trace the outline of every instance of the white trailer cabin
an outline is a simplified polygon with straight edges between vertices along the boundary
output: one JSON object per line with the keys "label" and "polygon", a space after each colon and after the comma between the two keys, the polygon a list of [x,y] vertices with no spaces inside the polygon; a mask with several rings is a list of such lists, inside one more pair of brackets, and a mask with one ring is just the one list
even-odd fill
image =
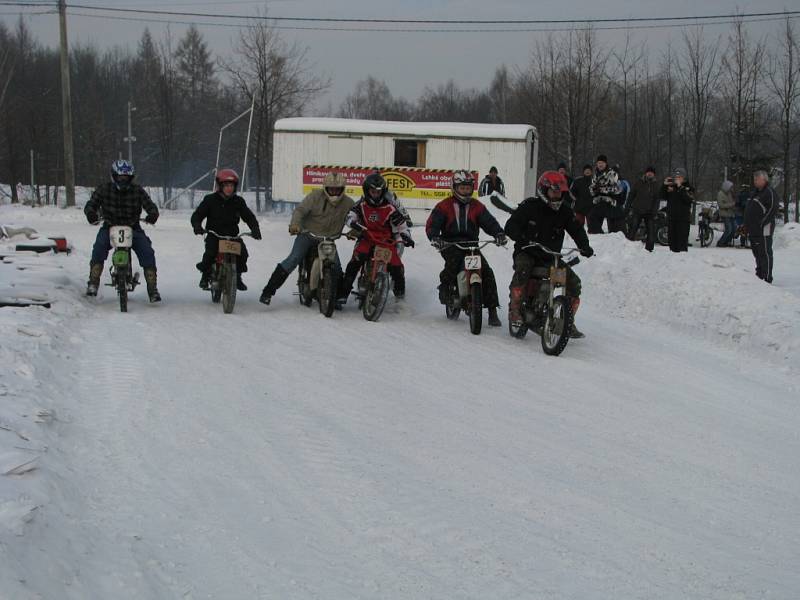
{"label": "white trailer cabin", "polygon": [[360,197],[363,177],[377,167],[408,208],[429,209],[449,194],[449,175],[455,169],[468,169],[477,175],[476,187],[492,166],[496,166],[505,185],[506,195],[514,204],[535,193],[538,142],[536,129],[530,125],[377,121],[330,118],[289,118],[276,121],[274,136],[272,198],[297,203],[312,189],[320,186],[324,174],[332,170],[343,172],[347,180],[347,193],[356,198]]}

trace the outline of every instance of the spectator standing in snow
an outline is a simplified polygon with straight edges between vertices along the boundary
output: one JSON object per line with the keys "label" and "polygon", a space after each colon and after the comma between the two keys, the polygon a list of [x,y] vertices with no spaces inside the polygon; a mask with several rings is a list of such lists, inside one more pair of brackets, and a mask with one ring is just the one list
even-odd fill
{"label": "spectator standing in snow", "polygon": [[660,191],[660,197],[667,201],[668,235],[670,249],[674,252],[687,252],[691,218],[691,208],[694,201],[694,190],[686,180],[686,171],[682,168],[676,168],[671,176],[665,179]]}
{"label": "spectator standing in snow", "polygon": [[718,192],[717,197],[717,202],[719,210],[719,215],[723,222],[724,226],[724,232],[717,244],[717,247],[727,247],[731,245],[736,230],[735,215],[735,210],[736,200],[733,194],[734,183],[726,179],[722,184],[721,188]]}
{"label": "spectator standing in snow", "polygon": [[608,219],[608,230],[612,231],[611,222],[613,218],[612,210],[619,200],[620,192],[617,172],[609,168],[607,156],[602,154],[597,157],[596,165],[590,188],[590,192],[593,199],[593,207],[587,218],[589,233],[603,233],[603,222]]}
{"label": "spectator standing in snow", "polygon": [[655,221],[659,203],[658,194],[659,188],[654,167],[648,165],[643,176],[635,184],[630,196],[631,213],[632,215],[628,232],[629,239],[634,240],[640,223],[644,221],[646,229],[645,250],[652,252],[655,244]]}
{"label": "spectator standing in snow", "polygon": [[479,197],[488,196],[495,193],[505,197],[505,190],[503,181],[498,175],[498,171],[496,167],[492,166],[489,171],[480,184],[478,192]]}
{"label": "spectator standing in snow", "polygon": [[756,275],[768,283],[772,283],[773,257],[772,240],[779,203],[777,195],[769,184],[769,177],[766,171],[760,170],[754,173],[754,189],[747,203],[744,216],[744,225],[747,231],[756,264]]}
{"label": "spectator standing in snow", "polygon": [[593,206],[593,200],[590,188],[592,182],[593,168],[591,164],[584,164],[582,171],[582,176],[575,179],[570,187],[570,193],[574,199],[574,210],[576,219],[582,226],[586,226],[586,220]]}

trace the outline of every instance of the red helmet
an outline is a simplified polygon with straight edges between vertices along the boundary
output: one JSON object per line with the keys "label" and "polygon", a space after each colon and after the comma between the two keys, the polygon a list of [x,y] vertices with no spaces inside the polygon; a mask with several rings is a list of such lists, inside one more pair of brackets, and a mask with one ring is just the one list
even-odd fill
{"label": "red helmet", "polygon": [[540,177],[537,182],[537,195],[543,200],[548,203],[553,201],[548,195],[548,191],[552,189],[562,194],[568,192],[568,183],[564,175],[556,171],[545,171]]}
{"label": "red helmet", "polygon": [[222,184],[228,182],[232,182],[236,188],[238,188],[239,178],[238,174],[233,169],[225,168],[219,170],[216,175],[217,190],[221,190]]}

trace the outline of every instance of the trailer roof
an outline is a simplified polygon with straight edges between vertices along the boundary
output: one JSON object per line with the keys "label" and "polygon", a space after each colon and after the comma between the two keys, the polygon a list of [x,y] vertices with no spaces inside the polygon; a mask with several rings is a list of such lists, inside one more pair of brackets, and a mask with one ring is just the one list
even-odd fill
{"label": "trailer roof", "polygon": [[378,135],[483,139],[525,140],[530,131],[536,131],[532,125],[516,124],[497,124],[434,122],[411,122],[364,120],[333,118],[311,118],[299,117],[281,119],[276,122],[274,130],[296,132]]}

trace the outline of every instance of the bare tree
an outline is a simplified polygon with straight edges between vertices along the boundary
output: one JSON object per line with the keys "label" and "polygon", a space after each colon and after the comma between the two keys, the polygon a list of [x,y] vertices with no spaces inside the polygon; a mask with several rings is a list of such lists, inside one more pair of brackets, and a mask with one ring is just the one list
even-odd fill
{"label": "bare tree", "polygon": [[683,143],[685,148],[684,157],[687,161],[690,177],[698,188],[702,186],[703,178],[710,155],[710,145],[708,137],[708,127],[712,114],[712,101],[719,92],[718,87],[721,72],[719,62],[719,43],[704,41],[702,28],[698,27],[683,33],[684,49],[682,59],[678,64],[678,70],[681,87],[682,106],[685,114],[683,121]]}
{"label": "bare tree", "polygon": [[347,96],[340,108],[338,115],[345,118],[381,120],[411,120],[413,113],[413,107],[403,99],[395,99],[385,81],[376,78],[368,75],[367,79],[358,82],[353,93]]}
{"label": "bare tree", "polygon": [[769,81],[769,86],[777,102],[780,114],[781,147],[784,182],[783,194],[784,198],[784,220],[789,221],[789,206],[791,182],[791,150],[793,142],[798,138],[798,131],[794,124],[800,103],[800,61],[798,41],[792,22],[787,18],[781,39],[780,48],[770,56]]}
{"label": "bare tree", "polygon": [[[248,100],[248,105],[255,97],[255,155],[257,184],[260,190],[262,183],[272,181],[272,142],[275,122],[282,117],[301,113],[306,104],[315,100],[330,86],[330,79],[315,74],[309,61],[307,48],[285,42],[276,30],[263,20],[259,20],[255,25],[241,31],[240,39],[234,49],[235,57],[231,62],[221,62],[223,69],[229,73],[237,88]],[[257,196],[258,207],[260,211],[260,196]]]}

